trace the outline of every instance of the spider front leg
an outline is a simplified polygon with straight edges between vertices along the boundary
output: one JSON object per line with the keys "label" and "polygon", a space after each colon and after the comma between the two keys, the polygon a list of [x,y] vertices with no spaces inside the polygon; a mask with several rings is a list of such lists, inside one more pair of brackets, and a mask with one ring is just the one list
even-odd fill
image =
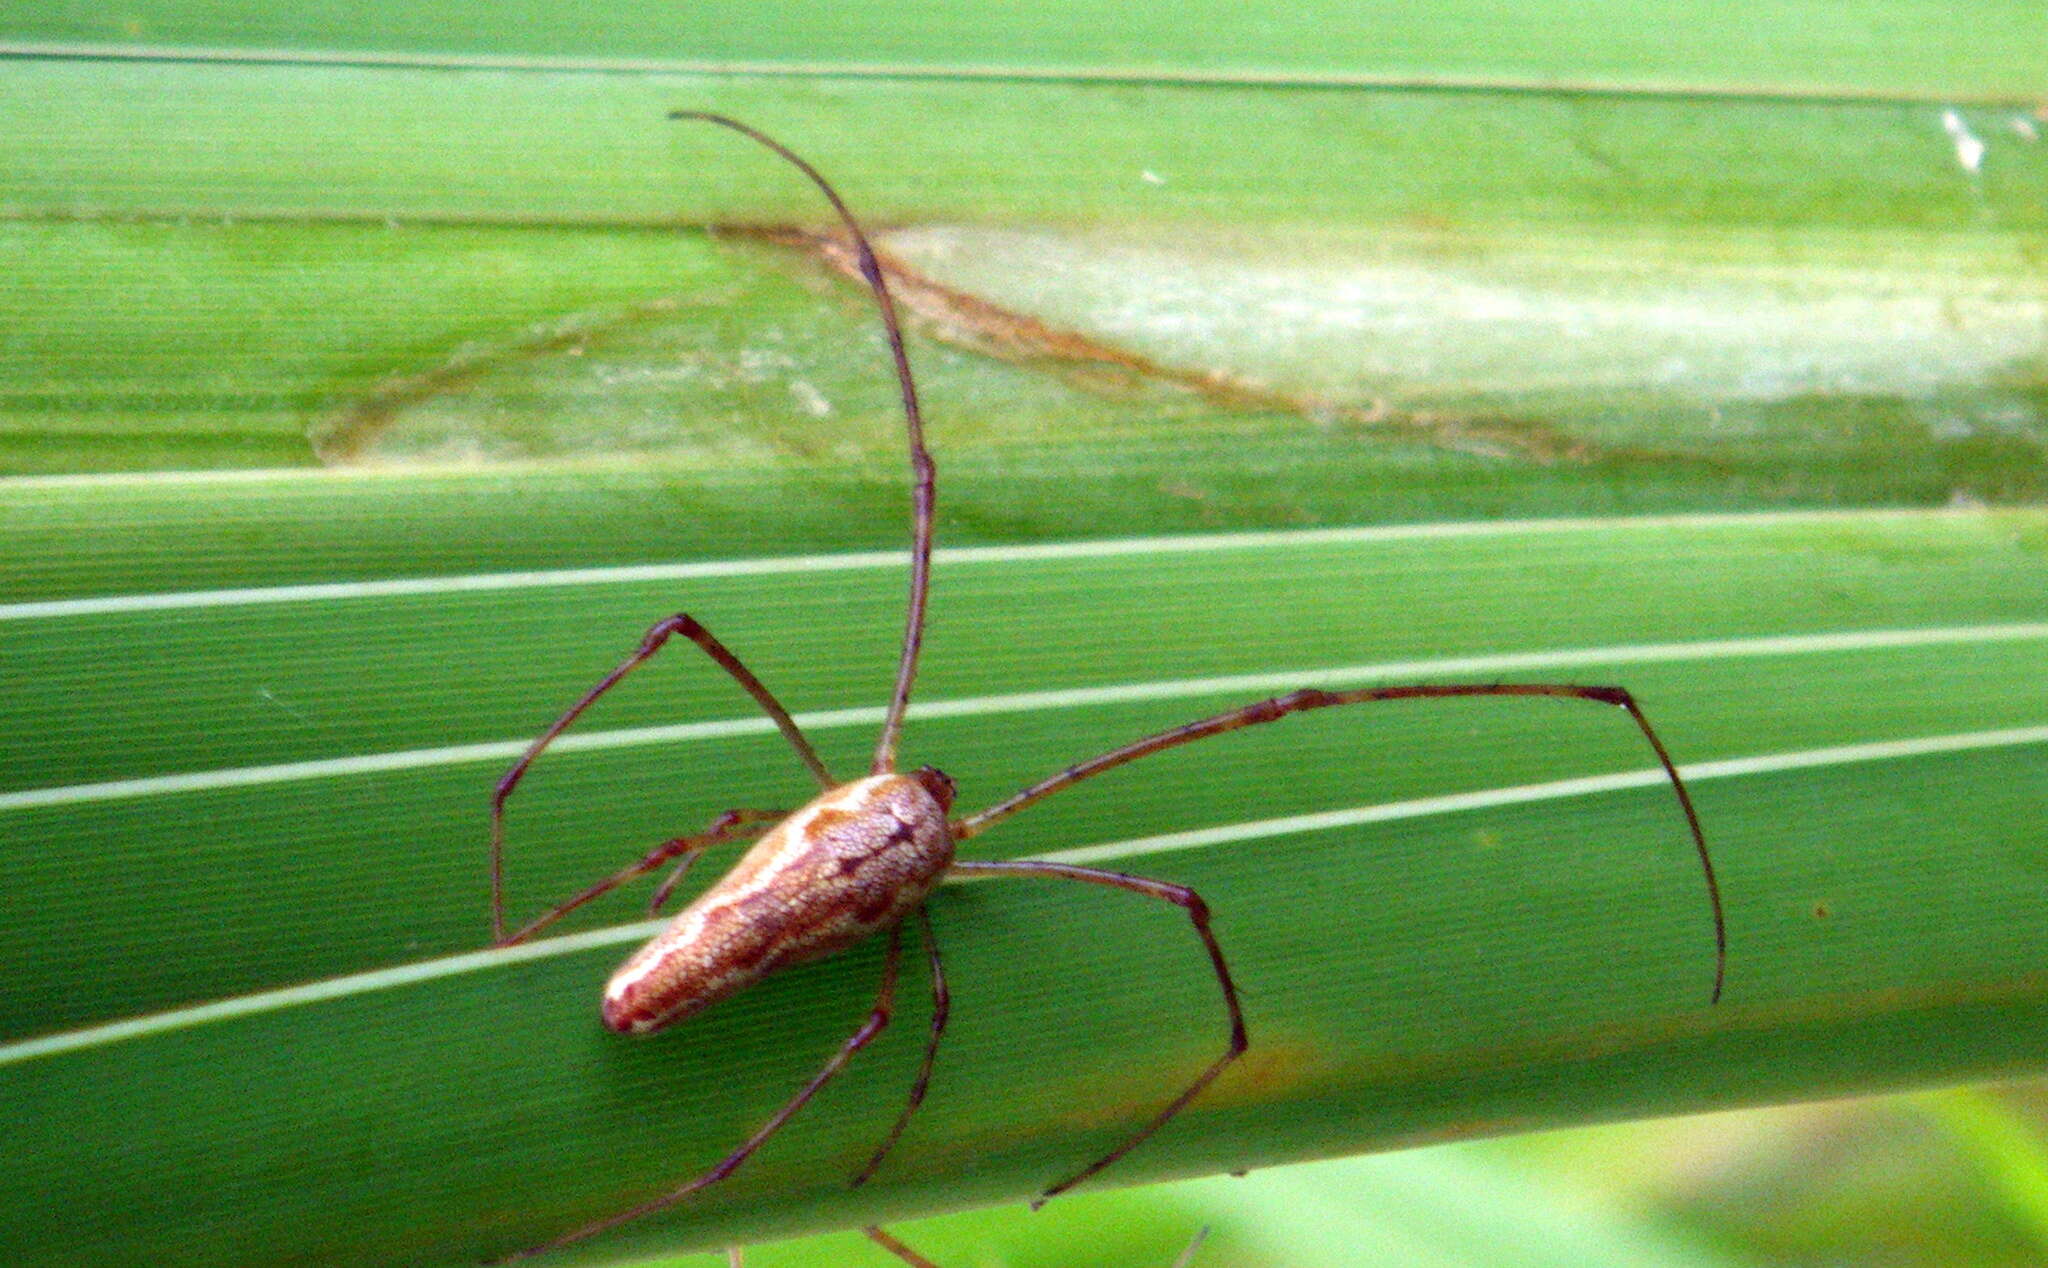
{"label": "spider front leg", "polygon": [[1691,836],[1703,878],[1712,921],[1715,951],[1710,1003],[1719,1002],[1725,977],[1727,947],[1725,917],[1717,878],[1695,804],[1672,758],[1633,695],[1622,687],[1542,683],[1493,683],[1485,684],[1413,684],[1339,691],[1307,689],[1260,701],[1149,736],[1056,773],[996,805],[952,824],[954,839],[962,842],[1037,802],[1090,777],[1164,750],[1247,727],[1273,722],[1298,712],[1376,701],[1470,697],[1537,697],[1579,699],[1619,708],[1628,714],[1650,747],[1671,786]]}
{"label": "spider front leg", "polygon": [[[1273,722],[1298,712],[1373,701],[1481,696],[1582,699],[1623,709],[1638,727],[1668,778],[1692,837],[1704,879],[1713,925],[1715,953],[1710,1003],[1720,1000],[1726,965],[1725,918],[1717,879],[1693,800],[1668,751],[1632,695],[1621,687],[1568,684],[1495,683],[1491,684],[1415,684],[1343,691],[1304,690],[1260,701],[1149,736],[1056,773],[996,805],[950,825],[955,842],[964,841],[1041,800],[1093,776],[1161,751],[1247,727]],[[952,871],[993,876],[1046,876],[1108,885],[1178,904],[1188,911],[1208,951],[1231,1018],[1230,1048],[1141,1130],[1107,1155],[1044,1191],[1040,1203],[1104,1169],[1156,1132],[1217,1077],[1247,1047],[1244,1019],[1220,946],[1210,930],[1207,905],[1191,889],[1122,874],[1044,861],[1015,860],[1002,862],[955,862]]]}

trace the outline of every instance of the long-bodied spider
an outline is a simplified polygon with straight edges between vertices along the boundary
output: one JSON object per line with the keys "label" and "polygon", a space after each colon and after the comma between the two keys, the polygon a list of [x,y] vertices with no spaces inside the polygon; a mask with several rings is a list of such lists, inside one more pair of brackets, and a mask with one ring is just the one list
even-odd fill
{"label": "long-bodied spider", "polygon": [[[603,993],[603,1024],[617,1032],[642,1035],[671,1025],[781,969],[831,955],[879,932],[887,937],[880,987],[869,1015],[812,1078],[743,1143],[708,1170],[681,1185],[524,1253],[554,1249],[665,1208],[731,1175],[890,1023],[907,921],[915,920],[924,941],[932,994],[931,1030],[906,1105],[851,1183],[861,1185],[876,1173],[926,1095],[950,1007],[944,969],[924,900],[947,877],[1048,878],[1110,887],[1182,908],[1208,956],[1221,996],[1229,1030],[1221,1053],[1111,1150],[1049,1184],[1034,1206],[1103,1171],[1159,1131],[1248,1049],[1250,1039],[1236,987],[1203,897],[1181,885],[1107,870],[1039,860],[974,861],[956,858],[955,847],[1033,805],[1095,775],[1181,745],[1307,711],[1368,702],[1477,696],[1566,698],[1619,707],[1633,720],[1667,776],[1697,852],[1711,909],[1715,944],[1712,999],[1718,1001],[1725,971],[1726,934],[1718,887],[1697,810],[1665,746],[1630,693],[1621,687],[1549,683],[1420,683],[1335,691],[1306,689],[1258,701],[1160,732],[1067,767],[976,813],[953,817],[954,780],[930,766],[898,772],[898,744],[919,660],[930,581],[936,477],[899,321],[886,277],[865,233],[833,187],[806,161],[760,130],[719,115],[684,110],[672,116],[709,122],[749,137],[791,164],[822,192],[840,219],[880,313],[906,417],[914,506],[907,615],[894,689],[867,775],[840,783],[772,692],[696,618],[683,612],[656,623],[632,652],[544,731],[500,780],[492,797],[491,880],[494,938],[501,945],[519,942],[614,888],[673,862],[676,870],[657,886],[651,906],[658,911],[697,855],[717,844],[754,840],[743,858],[615,973]],[[504,805],[537,757],[596,701],[678,635],[694,643],[758,702],[817,781],[821,793],[798,810],[730,809],[696,834],[675,838],[508,934],[503,917]],[[882,1230],[869,1228],[870,1237],[913,1266],[927,1262]]]}

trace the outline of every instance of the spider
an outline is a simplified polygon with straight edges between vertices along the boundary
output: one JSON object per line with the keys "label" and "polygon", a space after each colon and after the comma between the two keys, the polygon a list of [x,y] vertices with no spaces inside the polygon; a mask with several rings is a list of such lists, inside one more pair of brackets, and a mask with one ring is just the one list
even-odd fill
{"label": "spider", "polygon": [[[1704,876],[1716,936],[1712,999],[1718,1002],[1725,973],[1726,937],[1720,894],[1699,817],[1675,764],[1633,696],[1621,687],[1550,683],[1410,684],[1335,691],[1308,689],[1268,698],[1147,736],[1065,768],[976,813],[954,816],[955,781],[932,766],[898,771],[899,738],[918,663],[930,583],[936,477],[894,300],[869,238],[831,184],[808,162],[765,133],[727,116],[679,110],[669,117],[701,121],[738,132],[793,166],[823,194],[843,225],[881,317],[905,413],[914,505],[907,615],[894,686],[868,774],[844,783],[833,775],[776,696],[694,616],[682,612],[654,624],[634,651],[546,728],[500,780],[491,799],[490,866],[494,941],[501,946],[522,941],[579,907],[667,864],[675,868],[656,888],[650,907],[658,912],[699,854],[716,845],[753,840],[741,860],[617,970],[602,994],[602,1023],[615,1032],[643,1035],[673,1024],[781,969],[826,957],[878,933],[887,937],[880,985],[871,1012],[811,1079],[746,1140],[706,1172],[671,1190],[513,1257],[553,1250],[667,1207],[731,1175],[890,1023],[900,974],[906,922],[916,922],[926,953],[933,1007],[929,1035],[905,1105],[851,1184],[871,1180],[925,1098],[950,1007],[945,973],[924,900],[948,876],[1055,879],[1108,887],[1181,908],[1210,961],[1228,1023],[1223,1051],[1114,1148],[1047,1186],[1032,1208],[1103,1171],[1155,1135],[1247,1050],[1250,1041],[1238,992],[1204,898],[1186,886],[1103,869],[1039,860],[980,861],[957,858],[956,847],[1043,800],[1104,772],[1175,747],[1308,711],[1378,701],[1479,696],[1566,698],[1625,710],[1655,754],[1682,811]],[[504,806],[535,760],[598,699],[678,636],[696,645],[748,693],[772,720],[819,785],[819,795],[798,810],[729,809],[697,834],[675,838],[508,934],[503,915]],[[878,1227],[867,1235],[908,1264],[930,1263]]]}

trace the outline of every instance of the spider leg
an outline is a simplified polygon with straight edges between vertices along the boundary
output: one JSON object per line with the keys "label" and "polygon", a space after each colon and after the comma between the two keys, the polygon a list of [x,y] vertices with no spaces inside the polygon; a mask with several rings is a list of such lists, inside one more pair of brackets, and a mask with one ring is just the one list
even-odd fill
{"label": "spider leg", "polygon": [[650,917],[658,916],[675,890],[687,876],[701,851],[691,851],[680,856],[674,868],[658,883],[649,900],[648,913]]}
{"label": "spider leg", "polygon": [[792,165],[819,190],[834,209],[851,238],[861,273],[871,290],[881,317],[904,410],[913,488],[911,573],[903,640],[894,687],[871,768],[873,775],[894,772],[899,738],[915,675],[924,631],[929,585],[934,521],[936,466],[925,444],[921,409],[896,309],[880,263],[857,219],[831,184],[811,164],[768,135],[736,119],[704,111],[675,110],[668,117],[707,122],[744,135]]}
{"label": "spider leg", "polygon": [[929,1037],[919,1072],[914,1081],[907,1103],[883,1141],[863,1168],[851,1181],[851,1187],[860,1187],[873,1177],[887,1155],[900,1138],[913,1114],[919,1108],[927,1093],[940,1040],[948,1018],[950,999],[939,951],[926,907],[919,906],[917,913],[927,947],[933,1006]]}
{"label": "spider leg", "polygon": [[1109,1166],[1150,1137],[1178,1113],[1248,1048],[1246,1027],[1237,992],[1221,948],[1210,927],[1210,913],[1207,904],[1192,888],[1100,869],[1039,860],[1010,860],[1006,861],[956,861],[949,871],[995,878],[1042,877],[1071,880],[1117,888],[1180,906],[1189,916],[1209,955],[1229,1015],[1230,1035],[1226,1051],[1194,1079],[1185,1089],[1138,1131],[1106,1155],[1048,1188],[1032,1205],[1033,1209]]}
{"label": "spider leg", "polygon": [[[794,812],[740,809],[726,811],[714,821],[708,833],[725,833],[725,839],[742,839],[757,835],[752,829],[763,824],[778,822]],[[657,886],[649,901],[649,916],[657,915],[680,883],[685,879],[697,857],[710,845],[718,842],[705,841],[702,845],[678,853],[677,865]]]}
{"label": "spider leg", "polygon": [[1209,1226],[1204,1225],[1198,1229],[1195,1235],[1174,1262],[1171,1268],[1187,1268],[1211,1232]]}
{"label": "spider leg", "polygon": [[732,1175],[863,1048],[881,1033],[890,1022],[901,961],[902,929],[900,924],[890,930],[881,980],[873,1007],[865,1020],[808,1082],[745,1141],[711,1169],[670,1192],[584,1226],[538,1246],[515,1253],[498,1262],[509,1262],[559,1249],[666,1208]]}
{"label": "spider leg", "polygon": [[[1624,709],[1642,732],[1669,780],[1692,835],[1704,878],[1713,920],[1716,954],[1711,1000],[1718,1001],[1725,970],[1726,932],[1719,887],[1693,801],[1671,757],[1632,695],[1619,687],[1560,684],[1415,684],[1343,691],[1303,690],[1257,702],[1146,737],[1056,773],[989,808],[949,825],[957,843],[1053,794],[1093,776],[1157,752],[1249,726],[1272,722],[1297,712],[1379,700],[1425,699],[1472,696],[1521,696],[1584,699]],[[1033,859],[995,862],[956,861],[951,871],[994,877],[1041,876],[1077,880],[1120,888],[1182,906],[1189,914],[1210,955],[1231,1018],[1231,1046],[1158,1115],[1109,1154],[1049,1188],[1034,1206],[1106,1168],[1152,1135],[1204,1089],[1247,1045],[1243,1015],[1220,948],[1210,929],[1207,905],[1191,889],[1118,873]]]}
{"label": "spider leg", "polygon": [[1481,696],[1583,699],[1620,708],[1629,715],[1653,751],[1672,788],[1691,835],[1704,881],[1712,920],[1715,954],[1710,1003],[1720,1000],[1726,970],[1727,937],[1720,889],[1700,821],[1688,789],[1666,748],[1632,694],[1620,687],[1538,683],[1496,683],[1488,684],[1413,684],[1341,691],[1303,690],[1261,701],[1160,732],[1065,769],[976,814],[954,822],[950,827],[956,841],[963,841],[1044,798],[1095,775],[1161,751],[1245,727],[1272,722],[1298,712],[1373,701]]}
{"label": "spider leg", "polygon": [[635,669],[653,657],[673,635],[680,634],[694,642],[754,698],[789,741],[822,788],[830,789],[835,782],[810,744],[783,706],[738,658],[693,617],[684,612],[658,622],[646,633],[639,647],[549,726],[528,748],[499,781],[492,795],[490,861],[493,929],[493,941],[504,941],[503,896],[503,856],[505,803],[542,752],[588,708]]}
{"label": "spider leg", "polygon": [[921,1255],[881,1227],[872,1225],[863,1228],[865,1236],[913,1268],[938,1268],[935,1264]]}
{"label": "spider leg", "polygon": [[656,909],[686,872],[689,865],[703,851],[716,845],[757,835],[761,825],[785,819],[791,812],[779,810],[736,809],[723,812],[700,834],[667,840],[634,864],[590,886],[547,911],[512,934],[498,938],[494,945],[504,946],[522,942],[575,909],[673,860],[681,860],[675,873],[664,880],[656,895]]}

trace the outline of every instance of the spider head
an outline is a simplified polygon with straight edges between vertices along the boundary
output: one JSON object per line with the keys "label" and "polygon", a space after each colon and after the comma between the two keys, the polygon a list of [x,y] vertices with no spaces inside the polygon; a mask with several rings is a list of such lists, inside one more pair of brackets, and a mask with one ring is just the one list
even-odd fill
{"label": "spider head", "polygon": [[942,812],[949,812],[956,794],[956,785],[951,777],[931,766],[923,766],[912,772],[910,777],[919,783],[937,802]]}

